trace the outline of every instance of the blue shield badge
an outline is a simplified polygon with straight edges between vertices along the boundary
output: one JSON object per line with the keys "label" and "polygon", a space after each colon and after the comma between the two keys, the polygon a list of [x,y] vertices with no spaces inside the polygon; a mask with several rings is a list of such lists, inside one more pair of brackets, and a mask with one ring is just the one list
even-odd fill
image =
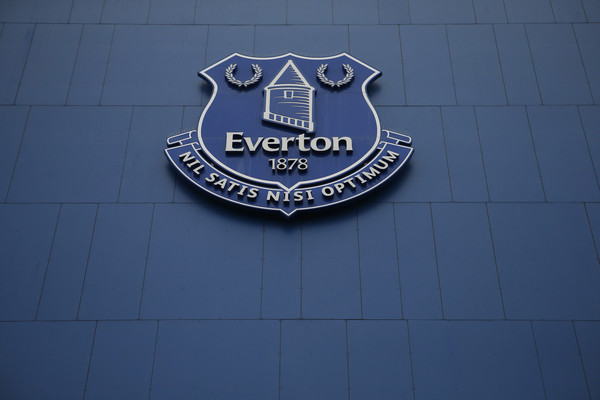
{"label": "blue shield badge", "polygon": [[408,136],[381,129],[379,118],[367,95],[367,85],[382,74],[378,70],[345,53],[330,57],[304,57],[289,53],[281,56],[265,58],[249,57],[235,53],[201,71],[199,75],[212,85],[213,93],[199,120],[198,129],[169,138],[166,153],[171,162],[195,185],[223,199],[254,208],[280,211],[289,216],[298,211],[319,208],[349,200],[369,191],[390,178],[412,155],[411,140]]}

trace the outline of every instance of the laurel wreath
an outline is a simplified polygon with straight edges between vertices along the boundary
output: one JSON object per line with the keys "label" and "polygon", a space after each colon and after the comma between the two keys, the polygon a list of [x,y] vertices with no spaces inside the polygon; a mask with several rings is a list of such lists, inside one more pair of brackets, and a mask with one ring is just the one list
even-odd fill
{"label": "laurel wreath", "polygon": [[346,74],[344,78],[336,82],[329,79],[324,75],[328,67],[328,64],[322,64],[317,70],[317,77],[322,83],[331,87],[340,87],[349,83],[350,83],[354,76],[354,71],[349,64],[342,64]]}
{"label": "laurel wreath", "polygon": [[247,80],[242,82],[241,80],[236,79],[233,75],[233,73],[237,67],[237,64],[230,64],[225,71],[225,76],[228,82],[239,87],[248,87],[256,83],[261,79],[262,75],[262,69],[256,64],[252,64],[252,68],[255,74],[251,78]]}

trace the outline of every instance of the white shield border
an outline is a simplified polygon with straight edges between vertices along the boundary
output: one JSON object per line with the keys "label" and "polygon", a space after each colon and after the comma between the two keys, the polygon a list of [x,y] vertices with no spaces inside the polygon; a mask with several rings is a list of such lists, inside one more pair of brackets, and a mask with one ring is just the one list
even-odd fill
{"label": "white shield border", "polygon": [[[226,171],[232,174],[243,178],[251,182],[259,183],[265,185],[278,187],[286,191],[290,191],[302,186],[310,186],[345,175],[349,171],[353,170],[367,159],[377,148],[381,139],[381,127],[379,117],[368,96],[366,87],[374,80],[383,74],[380,71],[344,52],[338,54],[333,56],[323,57],[315,57],[301,56],[291,52],[282,55],[271,57],[260,57],[248,56],[238,53],[234,53],[220,60],[199,72],[202,77],[211,83],[213,90],[211,97],[208,103],[205,107],[198,123],[197,134],[199,143],[203,151],[207,154],[208,158],[214,162]],[[251,60],[275,60],[291,56],[303,59],[312,60],[332,60],[337,58],[346,57],[362,65],[373,72],[362,84],[361,91],[364,98],[375,118],[376,124],[376,138],[372,147],[363,157],[348,167],[331,175],[307,181],[300,181],[290,187],[288,187],[280,182],[264,180],[249,176],[242,173],[229,167],[223,163],[208,150],[203,141],[201,128],[204,118],[210,107],[218,92],[218,84],[205,72],[217,65],[222,63],[235,56]]]}

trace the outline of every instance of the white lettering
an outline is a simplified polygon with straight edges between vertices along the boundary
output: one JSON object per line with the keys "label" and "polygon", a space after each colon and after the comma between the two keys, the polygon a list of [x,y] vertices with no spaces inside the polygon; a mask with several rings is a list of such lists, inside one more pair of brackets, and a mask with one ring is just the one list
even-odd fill
{"label": "white lettering", "polygon": [[230,182],[230,185],[228,189],[228,192],[230,192],[236,189],[240,186],[238,183],[234,182]]}
{"label": "white lettering", "polygon": [[243,145],[242,147],[234,148],[234,144],[241,144],[242,142],[241,136],[242,137],[243,136],[243,132],[226,132],[226,146],[225,151],[228,152],[241,152],[245,151]]}
{"label": "white lettering", "polygon": [[334,194],[334,190],[333,188],[329,186],[326,186],[321,189],[323,190],[321,190],[324,197],[332,197]]}
{"label": "white lettering", "polygon": [[375,167],[370,167],[369,172],[365,171],[362,172],[363,176],[369,180],[371,180],[375,178],[376,176],[380,174],[380,171],[374,168]]}
{"label": "white lettering", "polygon": [[279,200],[280,192],[276,192],[268,191],[267,196],[267,202],[271,201],[278,202],[279,202]]}
{"label": "white lettering", "polygon": [[306,142],[310,139],[307,137],[303,134],[302,134],[298,136],[298,142],[299,150],[302,152],[309,152],[310,150],[310,148],[306,147]]}
{"label": "white lettering", "polygon": [[343,140],[343,145],[345,146],[346,150],[347,153],[351,153],[353,151],[352,142],[351,138],[347,137],[340,137],[342,138],[337,137],[333,137],[333,152],[339,152],[340,150],[340,144]]}
{"label": "white lettering", "polygon": [[179,155],[179,156],[182,160],[183,163],[186,163],[190,161],[195,160],[195,157],[191,155],[191,151],[184,153]]}
{"label": "white lettering", "polygon": [[307,196],[307,200],[310,201],[314,201],[314,198],[312,194],[312,190],[307,190],[306,192]]}
{"label": "white lettering", "polygon": [[259,190],[256,188],[250,188],[247,196],[249,200],[250,199],[254,199],[258,196]]}
{"label": "white lettering", "polygon": [[[388,168],[388,164],[383,160],[379,160],[378,162],[374,164],[374,167],[382,171],[383,171]],[[384,165],[379,165],[382,164]]]}
{"label": "white lettering", "polygon": [[255,152],[263,139],[263,137],[258,137],[256,142],[253,145],[251,138],[249,138],[245,137],[244,140],[248,147],[251,152]]}
{"label": "white lettering", "polygon": [[222,179],[214,183],[214,186],[217,186],[221,188],[221,189],[225,189],[227,181],[227,179],[225,178]]}
{"label": "white lettering", "polygon": [[390,150],[388,150],[388,155],[382,157],[382,158],[390,163],[392,163],[398,158],[399,154],[394,152]]}
{"label": "white lettering", "polygon": [[270,152],[278,152],[279,150],[280,140],[277,138],[273,137],[269,137],[265,139],[264,139],[262,143],[262,146],[265,151]]}
{"label": "white lettering", "polygon": [[201,165],[197,167],[192,171],[197,175],[200,175],[200,171],[204,168],[204,165]]}
{"label": "white lettering", "polygon": [[294,137],[282,137],[282,146],[281,151],[285,153],[289,152],[288,151],[288,145],[291,144],[293,145],[296,140],[296,138]]}
{"label": "white lettering", "polygon": [[[317,152],[320,152],[327,151],[331,148],[332,140],[326,137],[316,137],[311,141],[310,146],[311,144],[311,149]],[[319,148],[319,141],[323,141],[323,146]]]}
{"label": "white lettering", "polygon": [[275,137],[256,137],[258,138],[244,137],[244,132],[226,132],[226,136],[225,151],[229,153],[238,153],[243,152],[246,148],[252,153],[256,152],[260,147],[266,152],[274,153],[275,152],[287,153],[294,144],[298,145],[298,150],[303,153],[312,151],[320,153],[331,151],[338,154],[341,150],[342,145],[345,149],[345,154],[351,154],[353,150],[352,138],[348,137],[335,137],[331,138],[325,137],[317,137],[311,138],[302,133],[296,137],[283,137],[279,138]]}
{"label": "white lettering", "polygon": [[207,183],[211,183],[215,181],[215,180],[219,178],[219,175],[215,173],[211,173],[208,178],[207,176],[205,179]]}

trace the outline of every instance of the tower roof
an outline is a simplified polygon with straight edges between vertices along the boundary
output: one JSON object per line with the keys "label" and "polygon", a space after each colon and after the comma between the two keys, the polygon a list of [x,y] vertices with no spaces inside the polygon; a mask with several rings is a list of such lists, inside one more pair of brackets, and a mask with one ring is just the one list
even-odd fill
{"label": "tower roof", "polygon": [[294,85],[303,86],[307,87],[312,88],[305,78],[299,70],[295,65],[292,60],[288,60],[288,61],[267,87],[279,85]]}

